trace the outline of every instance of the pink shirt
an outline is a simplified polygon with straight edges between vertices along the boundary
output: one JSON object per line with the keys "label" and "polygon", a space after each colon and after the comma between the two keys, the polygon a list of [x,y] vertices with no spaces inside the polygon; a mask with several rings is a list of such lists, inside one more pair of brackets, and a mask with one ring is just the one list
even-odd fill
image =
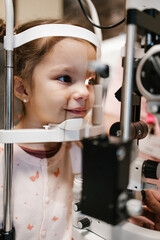
{"label": "pink shirt", "polygon": [[[52,157],[47,159],[45,158],[41,159],[30,155],[24,151],[16,144],[14,146],[13,175],[13,222],[16,232],[16,240],[38,240],[42,239],[50,240],[54,239],[59,240],[72,240],[72,217],[71,212],[73,179],[75,173],[80,173],[81,151],[80,149],[74,142],[70,148],[68,143],[63,143],[58,153]],[[3,204],[2,206],[3,196],[3,149],[1,146],[0,151],[0,205],[0,225],[2,225],[2,214]]]}

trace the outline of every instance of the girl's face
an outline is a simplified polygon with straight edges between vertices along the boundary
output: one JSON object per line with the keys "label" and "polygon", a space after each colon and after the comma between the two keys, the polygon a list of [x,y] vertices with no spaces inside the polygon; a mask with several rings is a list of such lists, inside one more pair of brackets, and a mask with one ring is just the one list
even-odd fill
{"label": "girl's face", "polygon": [[[85,41],[80,41],[75,39],[65,38],[56,44],[53,48],[48,55],[46,55],[42,61],[35,67],[33,75],[33,89],[29,90],[28,98],[28,102],[25,104],[26,110],[24,118],[29,122],[30,127],[40,127],[44,125],[49,123],[53,123],[57,124],[67,119],[76,118],[82,118],[86,115],[93,105],[94,101],[94,91],[92,81],[93,83],[96,77],[95,73],[91,72],[87,70],[88,61],[96,60],[96,51],[92,45]],[[86,85],[86,79],[92,78],[91,84]]]}

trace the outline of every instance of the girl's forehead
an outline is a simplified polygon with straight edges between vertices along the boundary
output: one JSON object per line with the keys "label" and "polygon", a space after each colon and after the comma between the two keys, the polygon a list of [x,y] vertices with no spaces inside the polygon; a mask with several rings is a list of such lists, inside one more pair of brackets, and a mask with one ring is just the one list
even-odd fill
{"label": "girl's forehead", "polygon": [[41,71],[43,69],[49,72],[54,74],[55,72],[59,73],[60,70],[62,70],[66,73],[80,73],[88,72],[88,62],[96,59],[96,49],[89,43],[87,41],[74,39],[72,38],[66,38],[56,43],[51,50],[44,58],[36,67],[34,72]]}
{"label": "girl's forehead", "polygon": [[88,42],[84,40],[73,38],[64,38],[64,39],[58,42],[53,48],[58,48],[58,50],[62,49],[62,51],[68,52],[68,50],[71,51],[69,50],[75,51],[79,51],[83,50],[82,54],[83,52],[90,53],[94,53],[94,54],[96,53],[96,49]]}
{"label": "girl's forehead", "polygon": [[95,59],[96,57],[96,49],[89,43],[87,41],[74,39],[70,38],[66,38],[59,42],[55,45],[55,48],[53,48],[53,53],[60,56],[63,56],[65,60],[65,57],[70,59],[77,60],[79,59],[81,61],[83,58],[84,60]]}
{"label": "girl's forehead", "polygon": [[56,43],[50,51],[44,58],[42,62],[48,64],[63,64],[68,63],[73,64],[77,63],[78,64],[82,64],[82,62],[84,62],[97,59],[96,58],[96,49],[89,43],[87,41],[74,39],[72,38],[66,38]]}

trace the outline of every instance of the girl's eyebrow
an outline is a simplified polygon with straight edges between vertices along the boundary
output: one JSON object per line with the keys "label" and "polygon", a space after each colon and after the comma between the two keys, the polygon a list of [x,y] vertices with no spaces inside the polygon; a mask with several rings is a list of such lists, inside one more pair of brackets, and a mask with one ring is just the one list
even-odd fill
{"label": "girl's eyebrow", "polygon": [[73,72],[74,74],[75,70],[73,67],[69,66],[61,65],[59,65],[54,67],[49,71],[51,72],[60,71],[64,70],[62,71],[69,72]]}
{"label": "girl's eyebrow", "polygon": [[[50,71],[50,74],[58,74],[62,72],[62,74],[77,74],[77,70],[78,71],[75,67],[66,65],[61,64],[63,65],[54,66]],[[95,77],[96,79],[97,73],[94,71],[90,71],[86,69],[86,76],[91,77]]]}

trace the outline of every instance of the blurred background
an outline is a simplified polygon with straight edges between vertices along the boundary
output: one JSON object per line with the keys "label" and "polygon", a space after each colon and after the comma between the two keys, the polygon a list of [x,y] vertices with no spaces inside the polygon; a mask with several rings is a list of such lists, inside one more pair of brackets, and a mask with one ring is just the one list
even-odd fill
{"label": "blurred background", "polygon": [[[80,6],[77,0],[27,0],[29,1],[23,0],[13,0],[15,12],[15,23],[18,24],[22,22],[37,18],[49,18],[47,17],[56,18],[62,18],[64,17],[68,19],[75,19],[81,24],[88,27],[89,29],[93,29],[92,28],[91,24],[87,21],[80,8]],[[125,0],[92,0],[92,1],[96,8],[98,12],[100,20],[101,25],[107,25],[112,24],[118,21],[123,18],[124,14],[124,5]],[[122,24],[114,29],[108,30],[103,30],[103,39],[107,39],[115,36],[124,31],[125,25],[126,24]],[[4,0],[0,0],[0,17],[3,18],[5,17],[4,6]],[[87,7],[84,0],[82,1],[86,7],[87,11]]]}
{"label": "blurred background", "polygon": [[[119,22],[119,20],[123,19],[124,15],[125,1],[123,0],[92,0],[92,1],[96,8],[98,13],[101,25],[105,26],[107,25],[111,25],[115,23]],[[80,8],[78,1],[74,0],[64,0],[63,3],[63,11],[64,17],[69,18],[73,18],[77,20],[78,22],[87,27],[92,30],[92,28],[91,24],[87,21]],[[125,23],[124,23],[119,26],[113,29],[107,30],[102,30],[104,40],[116,36],[125,30]],[[87,4],[86,6],[85,4],[86,8],[87,10]]]}

